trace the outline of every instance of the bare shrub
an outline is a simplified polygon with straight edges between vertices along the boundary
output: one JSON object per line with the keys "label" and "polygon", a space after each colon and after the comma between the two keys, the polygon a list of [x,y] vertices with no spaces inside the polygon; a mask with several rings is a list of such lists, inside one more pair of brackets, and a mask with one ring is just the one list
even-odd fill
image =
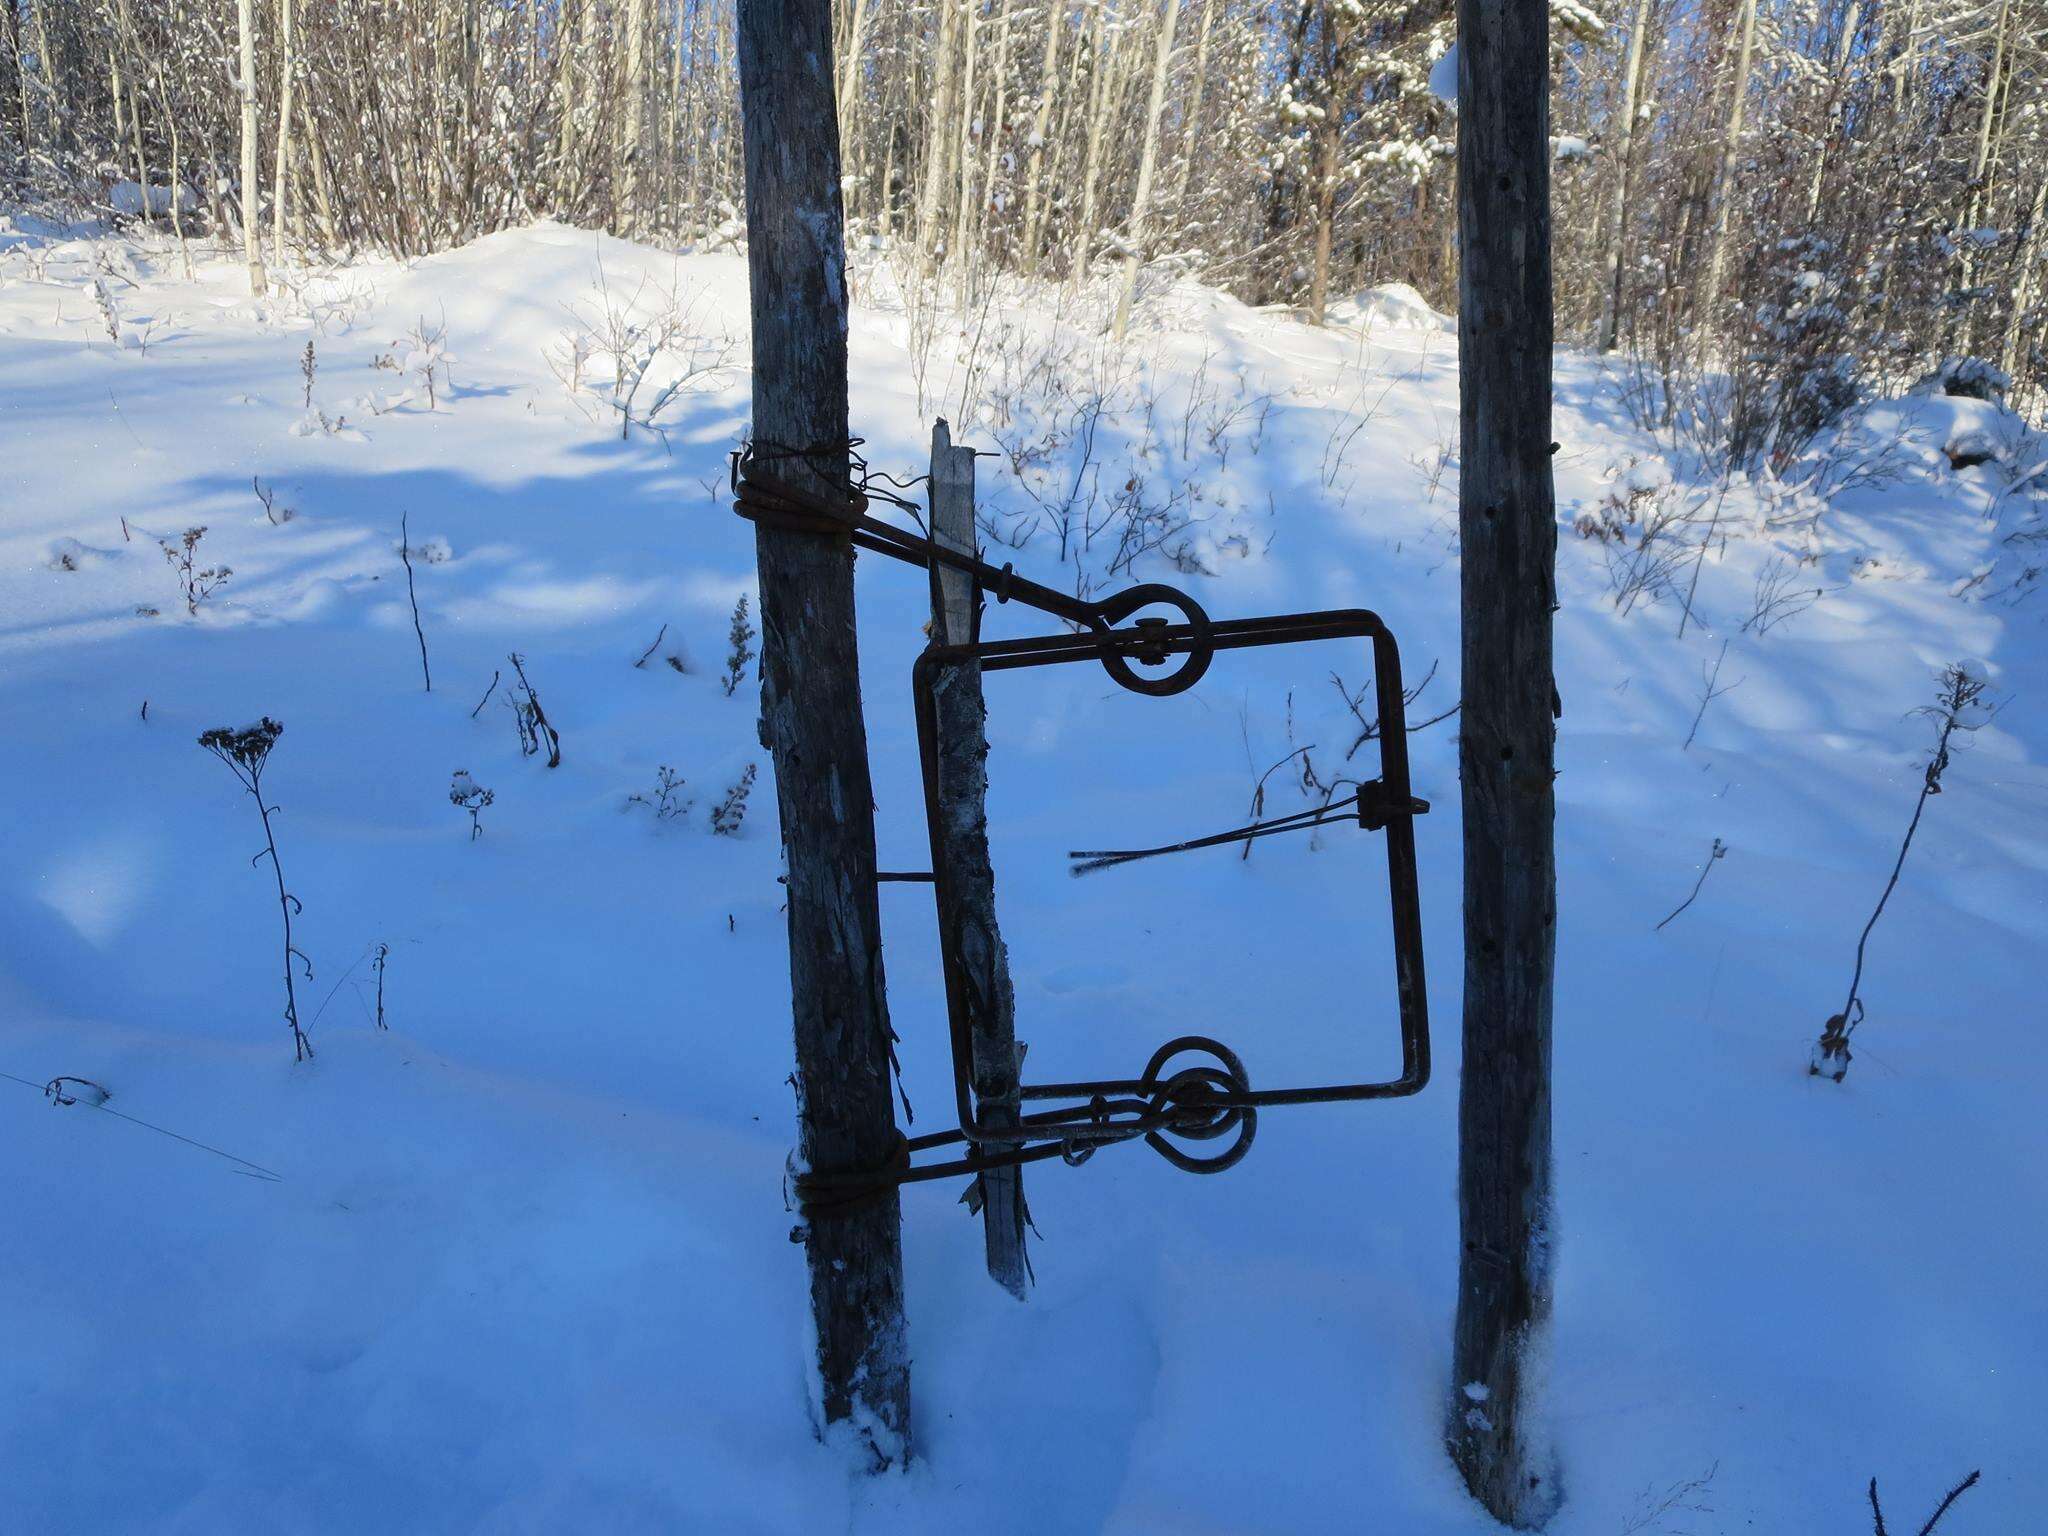
{"label": "bare shrub", "polygon": [[600,263],[594,302],[567,307],[573,324],[544,355],[550,368],[579,407],[587,394],[596,393],[616,421],[623,441],[635,425],[667,440],[661,418],[683,395],[712,386],[727,373],[735,346],[730,336],[710,333],[700,321],[701,302],[686,296],[675,280],[666,288],[652,288],[645,278],[630,296],[615,295]]}
{"label": "bare shrub", "polygon": [[224,565],[204,566],[200,565],[197,550],[207,530],[204,525],[187,528],[177,543],[159,539],[159,544],[176,575],[190,615],[196,616],[201,605],[232,576],[232,568]]}
{"label": "bare shrub", "polygon": [[668,765],[659,765],[652,793],[634,793],[628,796],[627,807],[639,806],[650,810],[657,822],[668,822],[684,818],[693,807],[694,801],[682,795],[685,778]]}

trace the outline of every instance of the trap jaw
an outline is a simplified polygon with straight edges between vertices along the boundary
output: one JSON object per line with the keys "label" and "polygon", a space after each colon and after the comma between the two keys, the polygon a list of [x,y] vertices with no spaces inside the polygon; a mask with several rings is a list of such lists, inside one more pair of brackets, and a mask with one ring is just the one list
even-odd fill
{"label": "trap jaw", "polygon": [[[942,1168],[951,1172],[1059,1156],[1079,1163],[1105,1143],[1142,1138],[1176,1166],[1197,1173],[1221,1172],[1249,1152],[1260,1108],[1400,1097],[1416,1093],[1428,1082],[1430,1060],[1413,818],[1429,806],[1412,796],[1398,644],[1381,619],[1369,610],[1345,609],[1212,623],[1197,604],[1171,587],[1149,583],[1113,597],[1098,610],[1106,623],[1069,634],[928,646],[913,666],[913,696],[942,950],[958,1129],[911,1139],[911,1151],[967,1142],[971,1156]],[[997,1126],[982,1117],[974,1090],[972,1057],[977,991],[963,956],[958,913],[941,817],[936,689],[948,670],[977,663],[984,673],[1077,662],[1099,662],[1122,687],[1161,698],[1193,687],[1219,651],[1359,637],[1368,641],[1377,696],[1380,775],[1326,815],[1277,818],[1204,843],[1349,819],[1386,837],[1402,1070],[1393,1080],[1253,1090],[1239,1056],[1217,1040],[1189,1034],[1162,1045],[1137,1078],[1020,1085],[1021,1104],[1050,1104]],[[1157,604],[1179,608],[1183,622],[1140,617],[1126,629],[1108,627]],[[1230,1138],[1214,1153],[1187,1145]]]}

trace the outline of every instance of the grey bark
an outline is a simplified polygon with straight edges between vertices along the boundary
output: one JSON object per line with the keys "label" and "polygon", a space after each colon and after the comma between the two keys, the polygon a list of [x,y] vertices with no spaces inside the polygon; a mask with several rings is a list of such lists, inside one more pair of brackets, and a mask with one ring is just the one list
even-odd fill
{"label": "grey bark", "polygon": [[1555,943],[1553,610],[1556,531],[1550,457],[1552,336],[1546,0],[1459,0],[1458,182],[1460,242],[1462,707],[1460,736],[1465,950],[1459,1177],[1461,1247],[1448,1432],[1450,1450],[1471,1491],[1495,1517],[1519,1528],[1542,1524],[1559,1500],[1552,1454],[1535,1433],[1529,1395],[1551,1309],[1551,1024]]}
{"label": "grey bark", "polygon": [[[851,548],[842,540],[761,525],[756,530],[762,633],[762,740],[773,756],[785,859],[801,1163],[816,1173],[849,1173],[886,1168],[899,1148],[891,1097],[891,1036],[880,947],[871,782],[859,684]],[[847,321],[838,132],[833,94],[830,0],[741,0],[738,16],[753,352],[753,429],[758,443],[796,448],[830,445],[815,470],[799,459],[779,462],[777,473],[824,492],[847,477]],[[852,1420],[880,1468],[903,1463],[910,1453],[909,1366],[905,1331],[899,1200],[893,1189],[871,1203],[809,1221],[805,1233],[824,1421]]]}
{"label": "grey bark", "polygon": [[[944,839],[943,860],[952,877],[940,887],[941,928],[967,997],[971,1027],[973,1094],[983,1121],[1014,1126],[1019,1112],[1020,1057],[1015,1035],[1014,996],[1007,953],[997,921],[987,828],[986,711],[979,664],[944,669],[939,675],[935,700],[938,747],[939,825]],[[984,1222],[987,1270],[992,1279],[1022,1300],[1028,1284],[1025,1238],[1026,1214],[1020,1167],[984,1171],[976,1186]],[[933,429],[931,464],[932,535],[938,543],[970,555],[975,554],[974,451],[952,445],[948,423],[940,419]],[[945,644],[967,644],[975,633],[973,582],[967,573],[941,568],[933,620],[933,638]]]}

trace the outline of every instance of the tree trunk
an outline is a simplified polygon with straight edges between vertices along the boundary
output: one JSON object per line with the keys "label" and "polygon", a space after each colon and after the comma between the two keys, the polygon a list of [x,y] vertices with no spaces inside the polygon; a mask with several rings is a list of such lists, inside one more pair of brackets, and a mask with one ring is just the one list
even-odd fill
{"label": "tree trunk", "polygon": [[1848,124],[1843,108],[1848,98],[1857,36],[1862,21],[1861,0],[1850,0],[1843,16],[1832,74],[1822,113],[1822,128],[1808,185],[1806,220],[1810,226],[1817,219],[1825,177],[1830,158],[1830,146],[1836,135],[1846,135]]}
{"label": "tree trunk", "polygon": [[1459,0],[1458,208],[1460,233],[1462,710],[1460,727],[1465,955],[1459,1177],[1461,1248],[1448,1433],[1451,1453],[1472,1492],[1496,1518],[1521,1528],[1541,1524],[1558,1503],[1551,1450],[1536,1437],[1529,1399],[1551,1308],[1551,1021],[1555,940],[1553,607],[1556,528],[1550,460],[1552,333],[1546,0]]}
{"label": "tree trunk", "polygon": [[[979,1116],[988,1123],[1016,1124],[1020,1069],[1007,950],[996,919],[993,872],[987,837],[985,707],[979,663],[946,669],[939,674],[935,702],[938,748],[939,828],[944,839],[942,861],[952,877],[938,887],[942,940],[948,948],[949,988],[962,990],[971,1023],[973,1090]],[[977,1179],[989,1276],[1021,1300],[1028,1285],[1022,1169],[1015,1166],[986,1171]],[[976,549],[973,449],[952,446],[948,424],[942,419],[934,425],[931,464],[932,537],[941,544],[972,556]],[[946,644],[969,644],[976,631],[973,582],[967,573],[941,568],[933,618],[933,639]]]}
{"label": "tree trunk", "polygon": [[1021,266],[1026,275],[1035,272],[1039,258],[1040,186],[1046,151],[1046,138],[1053,100],[1056,93],[1059,44],[1068,23],[1056,7],[1047,19],[1047,34],[1028,149],[1023,217]]}
{"label": "tree trunk", "polygon": [[65,92],[56,54],[48,16],[48,0],[31,0],[30,15],[35,25],[37,40],[37,71],[42,89],[46,93],[47,135],[50,143],[57,148],[68,148],[72,138],[68,115],[64,110]]}
{"label": "tree trunk", "polygon": [[1737,162],[1739,157],[1755,31],[1756,0],[1740,0],[1729,113],[1721,154],[1715,174],[1713,197],[1715,208],[1706,279],[1698,315],[1702,328],[1714,325],[1726,265]]}
{"label": "tree trunk", "polygon": [[1994,158],[1994,125],[1998,122],[2001,85],[2006,72],[2011,0],[2001,0],[1995,29],[1993,50],[1987,76],[1966,200],[1959,231],[1960,275],[1958,287],[1966,299],[1952,310],[1961,329],[1956,350],[1968,355],[1973,349],[1978,304],[1968,296],[1975,287],[1977,246],[1973,235],[1988,201]]}
{"label": "tree trunk", "polygon": [[253,0],[238,0],[237,10],[239,73],[237,84],[240,106],[240,218],[247,271],[252,293],[260,297],[267,291],[261,248],[260,211],[260,184]]}
{"label": "tree trunk", "polygon": [[1154,175],[1167,76],[1180,0],[1166,0],[1157,42],[1147,110],[1146,130],[1143,142],[1131,220],[1127,230],[1123,280],[1114,321],[1114,336],[1119,342],[1125,337],[1143,256],[1143,248],[1149,238],[1148,206]]}
{"label": "tree trunk", "polygon": [[636,237],[640,231],[639,217],[642,194],[645,117],[648,105],[647,79],[648,75],[647,50],[648,17],[647,0],[632,0],[626,13],[627,53],[625,98],[623,104],[622,161],[618,199],[618,229],[625,237]]}
{"label": "tree trunk", "polygon": [[[956,149],[951,159],[958,172],[958,196],[947,247],[948,264],[955,264],[964,300],[969,268],[966,233],[975,177],[975,160],[972,129],[976,96],[976,78],[978,58],[978,0],[965,0],[963,15],[965,29],[963,51],[963,74],[957,123]],[[935,126],[935,131],[945,131],[943,122]]]}
{"label": "tree trunk", "polygon": [[282,266],[285,260],[289,154],[292,120],[295,61],[293,53],[293,0],[279,0],[280,22],[280,100],[273,186],[273,260]]}
{"label": "tree trunk", "polygon": [[935,60],[934,109],[926,125],[927,152],[923,196],[918,207],[917,240],[917,262],[920,275],[932,272],[934,247],[938,231],[938,214],[949,152],[955,73],[952,64],[954,17],[961,0],[939,0],[940,15]]}
{"label": "tree trunk", "polygon": [[2048,217],[2048,175],[2039,180],[2018,248],[2015,278],[2001,352],[2001,369],[2019,380],[2023,338],[2029,333],[2027,323],[2037,290],[2037,265],[2043,242],[2043,226]]}
{"label": "tree trunk", "polygon": [[[755,530],[762,622],[762,739],[773,755],[786,871],[801,1166],[816,1173],[859,1173],[889,1167],[900,1148],[891,1099],[891,1036],[881,959],[871,785],[859,683],[851,547],[840,539],[761,524]],[[738,21],[753,349],[753,432],[763,447],[820,449],[818,458],[781,460],[777,472],[815,492],[844,494],[848,465],[847,323],[843,224],[828,0],[740,0]],[[911,1450],[899,1198],[891,1189],[871,1202],[810,1219],[805,1234],[824,1422],[851,1420],[879,1467],[904,1463]]]}
{"label": "tree trunk", "polygon": [[1098,3],[1090,58],[1091,88],[1087,136],[1081,176],[1080,212],[1071,232],[1068,283],[1077,288],[1085,277],[1096,233],[1094,228],[1103,139],[1114,93],[1120,86],[1117,63],[1120,53],[1115,35],[1105,32],[1106,3]]}
{"label": "tree trunk", "polygon": [[1199,26],[1196,54],[1192,74],[1189,100],[1185,108],[1181,161],[1173,206],[1176,218],[1184,219],[1197,146],[1201,143],[1202,111],[1206,90],[1214,0],[1204,0]]}
{"label": "tree trunk", "polygon": [[1623,105],[1616,149],[1617,166],[1615,195],[1609,214],[1605,251],[1606,288],[1599,342],[1600,351],[1612,351],[1617,344],[1621,309],[1629,195],[1631,190],[1635,128],[1646,39],[1650,18],[1651,0],[1636,0],[1625,63]]}
{"label": "tree trunk", "polygon": [[1002,0],[996,65],[991,83],[991,111],[985,123],[983,136],[987,145],[984,174],[970,217],[967,246],[979,251],[986,246],[988,217],[998,195],[998,178],[1006,129],[1010,75],[1013,0]]}
{"label": "tree trunk", "polygon": [[1318,147],[1314,204],[1315,225],[1308,310],[1310,322],[1318,327],[1324,324],[1327,308],[1336,193],[1341,151],[1342,124],[1340,104],[1333,99],[1326,103],[1324,118],[1317,124],[1316,137]]}
{"label": "tree trunk", "polygon": [[329,183],[324,149],[302,97],[298,109],[301,135],[305,142],[314,182],[316,209],[328,253],[331,257],[341,250],[341,242]]}
{"label": "tree trunk", "polygon": [[0,133],[18,134],[20,151],[25,159],[30,147],[30,127],[27,112],[27,96],[21,64],[20,27],[19,10],[13,0],[0,0]]}

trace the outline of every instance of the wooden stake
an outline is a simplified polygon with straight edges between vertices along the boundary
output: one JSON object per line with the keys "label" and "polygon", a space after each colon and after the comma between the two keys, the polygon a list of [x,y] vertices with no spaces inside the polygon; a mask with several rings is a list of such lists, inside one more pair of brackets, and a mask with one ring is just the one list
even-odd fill
{"label": "wooden stake", "polygon": [[1537,1439],[1529,1393],[1551,1311],[1551,1044],[1555,922],[1553,774],[1556,706],[1552,642],[1556,529],[1550,457],[1552,336],[1546,0],[1458,0],[1458,183],[1460,244],[1462,713],[1460,722],[1465,954],[1459,1179],[1461,1253],[1448,1431],[1451,1452],[1473,1494],[1498,1519],[1518,1527],[1539,1525],[1558,1504],[1550,1450]]}
{"label": "wooden stake", "polygon": [[[859,683],[851,548],[842,540],[760,524],[756,530],[761,619],[762,742],[772,752],[785,860],[801,1165],[817,1173],[850,1173],[886,1169],[900,1148],[892,1107],[891,1036],[880,947],[872,791]],[[848,470],[847,319],[838,133],[833,98],[830,0],[740,0],[738,20],[749,244],[754,435],[763,447],[817,450],[814,458],[779,460],[776,474],[820,492],[843,494]],[[909,1361],[905,1334],[899,1200],[893,1189],[870,1203],[808,1221],[805,1234],[824,1422],[851,1420],[880,1470],[909,1457]]]}
{"label": "wooden stake", "polygon": [[[993,874],[988,842],[985,710],[980,666],[976,664],[941,670],[936,687],[940,824],[944,839],[943,859],[951,878],[938,886],[941,932],[948,951],[948,987],[964,992],[972,1030],[974,1093],[980,1115],[997,1124],[1016,1124],[1020,1065],[1014,1025],[1014,999],[1007,954],[996,919]],[[985,1226],[986,1263],[990,1277],[1021,1300],[1028,1286],[1022,1170],[1015,1166],[984,1171],[975,1188]],[[941,418],[933,428],[930,477],[932,533],[935,542],[968,555],[976,553],[974,451],[952,445],[948,423]],[[975,633],[973,580],[967,573],[940,567],[933,617],[933,639],[944,644],[966,644]]]}

